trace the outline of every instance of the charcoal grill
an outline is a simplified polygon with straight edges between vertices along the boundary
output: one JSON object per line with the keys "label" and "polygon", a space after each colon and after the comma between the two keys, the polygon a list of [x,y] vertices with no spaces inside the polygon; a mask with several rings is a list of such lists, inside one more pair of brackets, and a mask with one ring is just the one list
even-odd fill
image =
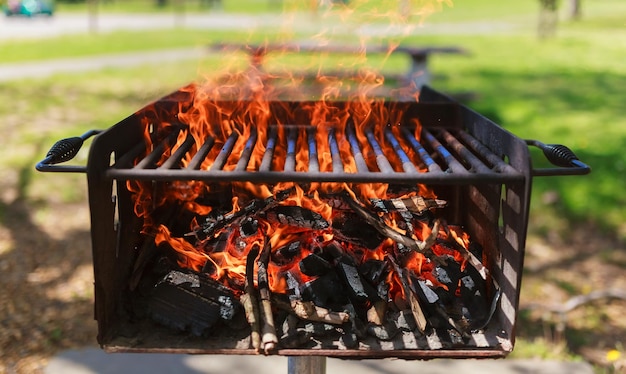
{"label": "charcoal grill", "polygon": [[[133,161],[145,150],[146,118],[157,118],[174,123],[178,121],[175,109],[188,104],[193,98],[183,89],[158,100],[104,131],[90,131],[83,136],[59,141],[36,167],[39,171],[87,173],[95,281],[95,315],[98,325],[98,342],[108,352],[158,352],[212,354],[256,354],[240,335],[216,339],[182,338],[148,323],[134,321],[126,312],[129,280],[141,241],[141,222],[133,213],[133,201],[125,182],[132,180],[151,181],[155,184],[194,180],[212,183],[217,182],[248,181],[271,184],[281,182],[322,182],[426,184],[448,201],[452,211],[447,213],[453,221],[462,223],[469,234],[483,246],[487,266],[501,293],[493,318],[485,328],[473,333],[468,344],[456,345],[437,335],[407,338],[385,343],[372,343],[368,348],[350,349],[278,349],[277,354],[291,356],[318,356],[352,358],[383,358],[426,359],[442,357],[455,358],[503,358],[513,349],[532,180],[533,176],[579,175],[589,173],[591,169],[576,157],[567,147],[520,139],[485,117],[429,87],[423,87],[419,102],[399,102],[387,103],[404,111],[403,123],[417,117],[424,128],[420,142],[408,131],[402,132],[423,164],[417,165],[397,146],[395,155],[385,154],[376,143],[397,141],[391,133],[385,133],[384,139],[368,135],[371,148],[375,151],[377,169],[372,171],[362,159],[361,146],[351,134],[343,134],[350,141],[358,171],[353,173],[344,172],[340,155],[333,151],[333,171],[320,171],[316,158],[312,156],[307,173],[294,170],[293,142],[282,145],[287,151],[285,166],[279,170],[271,169],[273,144],[266,144],[266,158],[257,170],[247,170],[246,165],[255,142],[252,136],[240,157],[241,161],[234,170],[222,170],[223,162],[233,151],[228,139],[216,156],[209,171],[199,167],[213,145],[213,139],[208,137],[185,168],[179,162],[192,147],[192,140],[186,141],[158,167],[156,163],[177,133],[174,125],[172,134],[156,134],[161,141],[137,163]],[[305,124],[310,120],[300,109],[302,102],[269,102],[272,113],[284,123]],[[86,139],[95,135],[86,166],[60,165],[73,157]],[[533,169],[528,145],[540,147],[555,167],[544,169]],[[402,161],[402,171],[390,166],[390,155]],[[315,156],[317,144],[310,140],[308,153]],[[329,139],[331,151],[335,140],[331,134]]]}

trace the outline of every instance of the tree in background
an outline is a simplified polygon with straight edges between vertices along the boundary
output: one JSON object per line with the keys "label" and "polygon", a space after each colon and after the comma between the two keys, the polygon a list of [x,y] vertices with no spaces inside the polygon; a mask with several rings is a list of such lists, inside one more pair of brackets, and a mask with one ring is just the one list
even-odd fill
{"label": "tree in background", "polygon": [[580,0],[571,0],[569,1],[570,5],[569,14],[570,19],[575,20],[579,20],[582,16],[581,5],[582,1]]}
{"label": "tree in background", "polygon": [[540,4],[540,10],[538,28],[538,33],[540,38],[546,38],[551,37],[555,35],[558,21],[558,0],[539,0]]}

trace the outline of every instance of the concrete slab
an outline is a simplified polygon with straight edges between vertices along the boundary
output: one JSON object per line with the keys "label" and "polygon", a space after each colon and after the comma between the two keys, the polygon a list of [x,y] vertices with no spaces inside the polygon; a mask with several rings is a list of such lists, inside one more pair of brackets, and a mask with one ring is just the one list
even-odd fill
{"label": "concrete slab", "polygon": [[[122,353],[108,354],[98,348],[85,348],[65,351],[53,358],[44,370],[44,374],[109,374],[142,373],[158,374],[173,373],[181,374],[242,373],[267,374],[288,373],[288,358],[277,356],[190,355]],[[326,374],[344,374],[348,373],[369,374],[385,373],[390,374],[416,373],[425,374],[448,374],[452,373],[475,374],[495,373],[502,374],[594,374],[593,369],[589,364],[582,362],[560,362],[556,361],[507,359],[499,360],[451,360],[443,359],[427,361],[383,360],[345,360],[328,358],[326,362]]]}

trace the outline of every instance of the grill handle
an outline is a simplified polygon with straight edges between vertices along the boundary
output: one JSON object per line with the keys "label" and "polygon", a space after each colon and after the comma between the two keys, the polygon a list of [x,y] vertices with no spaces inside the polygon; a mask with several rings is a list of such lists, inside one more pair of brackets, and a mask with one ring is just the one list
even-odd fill
{"label": "grill handle", "polygon": [[532,176],[554,176],[577,175],[582,175],[590,173],[591,167],[579,160],[577,156],[566,146],[558,144],[545,144],[536,140],[526,140],[526,144],[529,145],[534,146],[542,150],[547,160],[559,168],[552,168],[532,169]]}
{"label": "grill handle", "polygon": [[81,148],[85,140],[103,131],[100,130],[91,130],[78,137],[73,137],[60,140],[55,143],[48,152],[45,159],[39,162],[36,166],[36,170],[43,172],[62,172],[85,173],[87,169],[86,166],[60,166],[55,164],[66,162],[74,158]]}

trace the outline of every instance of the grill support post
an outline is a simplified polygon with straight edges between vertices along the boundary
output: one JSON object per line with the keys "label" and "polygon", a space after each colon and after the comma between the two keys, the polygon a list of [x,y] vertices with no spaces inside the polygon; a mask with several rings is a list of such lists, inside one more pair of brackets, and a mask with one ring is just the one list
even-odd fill
{"label": "grill support post", "polygon": [[326,374],[326,357],[320,356],[288,356],[288,374]]}

